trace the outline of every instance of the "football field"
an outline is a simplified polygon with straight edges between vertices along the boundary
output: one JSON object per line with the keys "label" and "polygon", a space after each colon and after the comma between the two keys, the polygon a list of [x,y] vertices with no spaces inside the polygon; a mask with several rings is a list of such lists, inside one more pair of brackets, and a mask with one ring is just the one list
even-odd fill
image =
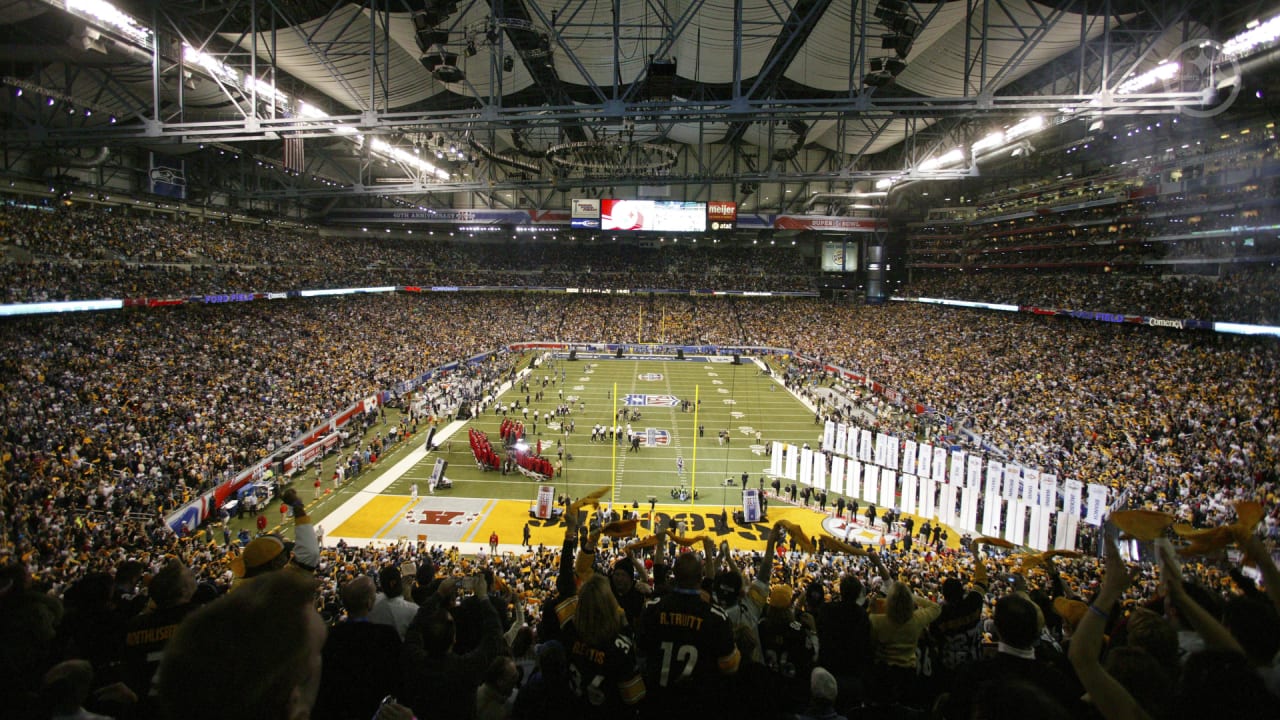
{"label": "football field", "polygon": [[[690,533],[708,532],[741,548],[763,547],[768,523],[715,525],[714,517],[740,509],[743,473],[753,488],[769,487],[767,443],[820,446],[821,426],[815,424],[813,410],[785,389],[766,363],[745,357],[736,365],[730,357],[667,358],[579,355],[577,360],[543,354],[481,416],[450,424],[437,438],[434,451],[425,450],[422,430],[379,468],[379,477],[324,520],[332,538],[341,537],[352,543],[412,541],[467,545],[484,543],[495,533],[504,546],[518,543],[527,523],[533,544],[559,545],[562,529],[560,519],[539,520],[529,517],[540,485],[553,485],[555,495],[575,498],[608,486],[602,502],[621,512],[638,507],[647,531],[651,507],[657,516],[685,521]],[[500,432],[504,419],[523,423],[526,451],[562,465],[562,472],[546,480],[479,467],[467,438],[471,428],[485,433],[498,456],[506,455]],[[784,517],[807,527],[809,532],[842,533],[844,524],[815,511],[776,502],[769,507],[769,521]],[[438,457],[448,462],[445,474],[453,486],[429,494],[428,481]],[[593,435],[593,426],[622,428],[617,440]],[[640,439],[638,448],[625,440],[627,425]]]}
{"label": "football field", "polygon": [[[759,364],[746,358],[737,366],[727,356],[679,360],[617,359],[611,356],[607,359],[551,359],[528,371],[528,393],[515,385],[499,397],[508,408],[505,416],[523,423],[530,453],[538,450],[553,464],[560,459],[557,443],[564,449],[563,473],[551,479],[557,493],[576,497],[604,485],[611,485],[611,500],[620,504],[672,501],[671,491],[682,487],[698,493],[697,505],[736,504],[741,488],[725,488],[725,479],[739,480],[745,471],[756,488],[769,465],[765,442],[819,445],[821,429],[808,409]],[[477,468],[466,436],[471,427],[485,433],[501,455],[500,428],[504,414],[491,408],[442,442],[439,450],[393,483],[388,492],[407,495],[415,482],[424,493],[437,453],[449,462],[446,474],[454,484],[450,496],[534,501],[539,483],[516,472],[507,473]],[[592,427],[612,425],[618,412],[622,431],[616,440],[592,439]],[[625,438],[627,426],[642,439],[635,451]],[[554,416],[558,407],[572,408],[568,415]],[[543,419],[545,413],[553,413],[550,423]]]}

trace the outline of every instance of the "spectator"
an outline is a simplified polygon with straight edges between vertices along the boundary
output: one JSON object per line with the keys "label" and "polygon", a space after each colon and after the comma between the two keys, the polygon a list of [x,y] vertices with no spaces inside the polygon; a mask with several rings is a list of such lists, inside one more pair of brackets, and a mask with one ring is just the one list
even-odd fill
{"label": "spectator", "polygon": [[331,627],[323,649],[323,668],[317,704],[313,716],[319,720],[345,720],[370,714],[370,708],[377,708],[383,697],[401,694],[400,671],[401,639],[392,626],[368,621],[377,593],[373,579],[366,575],[361,575],[342,586],[340,593],[347,615],[346,619]]}
{"label": "spectator", "polygon": [[167,647],[159,670],[161,706],[168,717],[214,720],[230,717],[288,719],[308,716],[318,694],[326,626],[314,608],[316,582],[308,574],[271,571],[186,617]]}
{"label": "spectator", "polygon": [[381,590],[367,617],[370,622],[389,626],[396,630],[399,637],[403,640],[407,629],[419,610],[419,605],[405,598],[407,594],[399,567],[389,566],[383,568],[379,573],[379,583]]}

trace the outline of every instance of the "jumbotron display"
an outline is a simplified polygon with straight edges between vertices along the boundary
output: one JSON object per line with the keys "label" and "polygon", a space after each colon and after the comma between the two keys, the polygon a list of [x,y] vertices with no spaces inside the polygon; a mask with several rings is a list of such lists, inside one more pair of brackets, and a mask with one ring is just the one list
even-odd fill
{"label": "jumbotron display", "polygon": [[707,228],[706,204],[700,202],[601,199],[601,229],[605,231],[678,232],[705,232]]}

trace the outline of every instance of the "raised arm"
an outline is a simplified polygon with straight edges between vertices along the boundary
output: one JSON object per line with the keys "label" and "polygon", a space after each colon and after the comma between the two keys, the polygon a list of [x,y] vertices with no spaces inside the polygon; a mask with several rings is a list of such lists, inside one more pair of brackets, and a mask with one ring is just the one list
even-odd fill
{"label": "raised arm", "polygon": [[1113,533],[1107,533],[1105,571],[1102,587],[1078,625],[1070,643],[1069,658],[1083,687],[1089,695],[1093,704],[1106,720],[1145,720],[1149,717],[1129,692],[1102,665],[1100,661],[1104,634],[1109,618],[1110,609],[1116,605],[1130,583],[1129,572],[1121,558]]}
{"label": "raised arm", "polygon": [[1260,537],[1256,535],[1250,535],[1249,539],[1241,546],[1248,558],[1254,562],[1261,572],[1266,588],[1266,594],[1280,611],[1280,569],[1278,569]]}
{"label": "raised arm", "polygon": [[1179,616],[1201,635],[1207,648],[1232,651],[1245,655],[1244,649],[1226,627],[1224,626],[1186,592],[1181,575],[1181,569],[1171,544],[1166,541],[1157,541],[1156,546],[1161,568],[1161,578],[1167,589],[1169,601],[1173,604]]}

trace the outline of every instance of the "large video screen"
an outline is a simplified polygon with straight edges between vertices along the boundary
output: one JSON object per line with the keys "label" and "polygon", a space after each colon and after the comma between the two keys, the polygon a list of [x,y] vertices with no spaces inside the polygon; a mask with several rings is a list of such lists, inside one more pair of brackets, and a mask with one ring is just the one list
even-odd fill
{"label": "large video screen", "polygon": [[707,227],[706,203],[698,202],[601,199],[601,229],[607,231],[700,232],[705,232]]}

